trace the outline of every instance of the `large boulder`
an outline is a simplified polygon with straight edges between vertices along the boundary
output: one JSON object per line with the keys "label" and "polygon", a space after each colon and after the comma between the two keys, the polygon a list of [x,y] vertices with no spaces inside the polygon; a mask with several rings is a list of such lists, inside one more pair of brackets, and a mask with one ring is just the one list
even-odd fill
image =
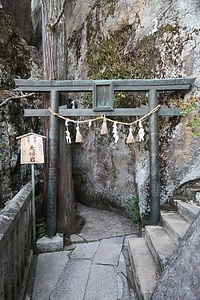
{"label": "large boulder", "polygon": [[200,279],[199,275],[200,259],[200,255],[199,251],[200,247],[200,211],[197,217],[188,230],[181,243],[176,254],[174,256],[165,270],[151,299],[154,300],[164,300],[168,299],[185,300],[198,300],[200,293]]}
{"label": "large boulder", "polygon": [[[199,61],[200,30],[199,13],[199,4],[191,0],[184,1],[180,0],[166,4],[166,1],[142,1],[138,0],[130,1],[85,1],[80,0],[67,2],[67,9],[68,53],[68,79],[100,79],[192,77],[197,77],[191,94],[162,92],[158,93],[159,103],[172,107],[177,107],[188,98],[194,97],[198,100],[200,82]],[[112,128],[109,129],[109,137],[101,137],[99,134],[101,123],[96,124],[89,132],[82,127],[82,132],[85,138],[84,144],[74,146],[74,164],[73,168],[74,176],[75,193],[78,201],[93,205],[112,207],[127,211],[127,202],[129,209],[139,197],[140,212],[145,214],[149,208],[149,179],[148,120],[145,124],[145,143],[138,143],[137,137],[138,127],[135,128],[135,144],[128,147],[125,141],[128,134],[128,129],[122,126],[120,130],[120,141],[115,146],[112,137]],[[174,195],[179,187],[185,183],[200,178],[200,138],[194,138],[187,118],[174,118],[161,118],[159,123],[161,186],[161,204],[166,203],[170,196]],[[114,97],[121,107],[133,107],[147,104],[147,99],[145,94],[127,96],[122,95],[119,102],[118,94]],[[78,102],[79,107],[91,105],[91,96],[74,95],[74,99]]]}

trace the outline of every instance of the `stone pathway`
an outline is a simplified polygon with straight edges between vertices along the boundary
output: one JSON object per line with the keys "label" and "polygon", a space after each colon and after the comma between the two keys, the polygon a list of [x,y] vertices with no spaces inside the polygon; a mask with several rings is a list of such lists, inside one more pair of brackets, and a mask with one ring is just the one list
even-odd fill
{"label": "stone pathway", "polygon": [[[120,236],[122,236],[134,234],[138,234],[139,230],[139,227],[131,222],[131,220],[123,216],[113,212],[102,210],[97,209],[85,206],[81,204],[76,205],[80,216],[82,216],[86,221],[86,222],[80,233],[77,235],[80,237],[79,241],[81,242],[82,237],[83,241],[88,242]],[[76,240],[76,236],[72,234],[71,239],[72,241]]]}
{"label": "stone pathway", "polygon": [[79,234],[71,236],[71,244],[65,247],[65,251],[59,252],[39,254],[38,258],[32,300],[76,300],[136,300],[131,276],[130,267],[127,251],[128,237],[138,237],[139,226],[135,225],[128,219],[115,213],[86,207],[79,204],[78,208],[80,215],[86,219],[85,225],[82,229]]}

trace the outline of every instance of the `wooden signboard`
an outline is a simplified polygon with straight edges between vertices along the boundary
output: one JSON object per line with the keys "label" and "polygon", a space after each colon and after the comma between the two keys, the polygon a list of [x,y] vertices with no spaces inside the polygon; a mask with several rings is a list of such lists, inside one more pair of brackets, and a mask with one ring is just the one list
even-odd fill
{"label": "wooden signboard", "polygon": [[43,138],[45,138],[46,137],[33,133],[30,133],[26,134],[17,138],[17,139],[21,139],[21,164],[31,164],[44,163],[44,157],[43,142]]}
{"label": "wooden signboard", "polygon": [[47,137],[43,136],[33,133],[29,133],[18,137],[16,138],[21,140],[21,164],[31,164],[32,185],[32,209],[33,229],[33,244],[35,248],[36,240],[36,227],[35,206],[35,187],[34,164],[40,163],[44,163],[43,139]]}

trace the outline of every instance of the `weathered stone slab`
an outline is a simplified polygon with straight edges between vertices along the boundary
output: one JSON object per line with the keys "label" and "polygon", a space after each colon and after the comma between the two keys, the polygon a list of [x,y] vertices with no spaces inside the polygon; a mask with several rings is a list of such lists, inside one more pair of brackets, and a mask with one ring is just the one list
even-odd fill
{"label": "weathered stone slab", "polygon": [[83,300],[87,282],[90,270],[91,264],[92,263],[88,260],[70,260],[67,264],[62,273],[59,280],[50,297],[45,299],[58,300],[70,300],[74,299],[79,300]]}
{"label": "weathered stone slab", "polygon": [[47,237],[43,237],[37,241],[36,246],[37,252],[40,253],[53,252],[62,251],[64,248],[63,236],[61,235],[57,235],[51,238]]}
{"label": "weathered stone slab", "polygon": [[70,237],[71,243],[84,243],[84,239],[80,236],[76,234],[72,234]]}
{"label": "weathered stone slab", "polygon": [[118,266],[119,272],[123,273],[127,278],[127,276],[126,264],[125,259],[123,253],[121,252],[119,259]]}
{"label": "weathered stone slab", "polygon": [[90,300],[94,299],[96,300],[100,300],[104,299],[109,300],[119,299],[118,296],[118,277],[115,271],[113,266],[97,265],[92,265],[90,275],[88,283],[84,300]]}
{"label": "weathered stone slab", "polygon": [[154,259],[159,267],[160,271],[163,271],[164,268],[168,262],[171,257],[173,253],[176,249],[177,247],[174,243],[170,236],[168,234],[164,229],[163,227],[159,226],[146,226],[145,229],[145,238],[150,250],[151,250]]}
{"label": "weathered stone slab", "polygon": [[178,245],[181,240],[188,229],[190,224],[179,215],[177,213],[173,213],[162,213],[161,216],[163,225],[166,230],[173,240],[176,245]]}
{"label": "weathered stone slab", "polygon": [[78,244],[75,249],[72,253],[70,257],[71,258],[76,259],[74,258],[81,259],[91,259],[95,254],[99,245],[99,242],[92,242],[90,243]]}
{"label": "weathered stone slab", "polygon": [[44,300],[49,299],[49,297],[61,274],[65,266],[69,259],[66,251],[62,251],[64,252],[44,253],[39,255],[37,265],[33,292],[32,296],[32,300]]}
{"label": "weathered stone slab", "polygon": [[180,215],[186,220],[190,223],[192,223],[196,217],[200,208],[200,207],[193,203],[188,203],[178,200],[174,200],[175,204],[176,202],[177,209]]}
{"label": "weathered stone slab", "polygon": [[123,237],[116,237],[118,238],[105,239],[101,241],[98,249],[94,257],[93,263],[100,264],[110,265],[117,266],[118,264],[121,251],[123,242]]}
{"label": "weathered stone slab", "polygon": [[144,238],[131,238],[129,241],[129,251],[132,269],[137,292],[139,299],[149,300],[156,287],[157,281],[158,270],[148,247]]}
{"label": "weathered stone slab", "polygon": [[[128,275],[127,276],[126,262],[123,253],[121,252],[119,259],[119,263],[117,268],[118,280],[118,299],[126,300],[130,300],[130,293],[127,279]],[[134,300],[133,298],[132,300]]]}

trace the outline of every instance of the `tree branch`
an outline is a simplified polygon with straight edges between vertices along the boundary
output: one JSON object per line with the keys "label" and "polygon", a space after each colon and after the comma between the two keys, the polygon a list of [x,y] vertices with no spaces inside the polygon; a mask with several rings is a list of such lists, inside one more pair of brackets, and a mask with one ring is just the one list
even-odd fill
{"label": "tree branch", "polygon": [[0,102],[0,107],[1,107],[11,100],[24,98],[29,97],[34,95],[36,93],[28,93],[30,94],[20,95],[16,95],[6,98],[1,104]]}

